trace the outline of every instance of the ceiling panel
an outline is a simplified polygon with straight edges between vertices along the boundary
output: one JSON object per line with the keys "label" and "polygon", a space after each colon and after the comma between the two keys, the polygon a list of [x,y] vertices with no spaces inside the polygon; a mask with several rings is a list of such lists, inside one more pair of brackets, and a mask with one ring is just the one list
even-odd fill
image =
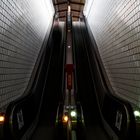
{"label": "ceiling panel", "polygon": [[79,19],[81,16],[83,12],[83,8],[85,3],[85,0],[53,0],[53,2],[57,16],[61,22],[62,19],[62,21],[66,20],[66,14],[68,6],[69,4],[71,7],[72,16],[74,17],[73,20],[76,21],[74,20],[79,20]]}

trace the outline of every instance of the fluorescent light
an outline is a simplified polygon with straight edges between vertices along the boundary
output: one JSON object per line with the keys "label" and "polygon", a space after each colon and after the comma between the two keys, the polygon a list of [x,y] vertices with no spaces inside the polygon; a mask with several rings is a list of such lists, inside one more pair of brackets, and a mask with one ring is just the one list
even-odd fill
{"label": "fluorescent light", "polygon": [[72,12],[71,11],[71,6],[69,4],[68,9],[68,13]]}

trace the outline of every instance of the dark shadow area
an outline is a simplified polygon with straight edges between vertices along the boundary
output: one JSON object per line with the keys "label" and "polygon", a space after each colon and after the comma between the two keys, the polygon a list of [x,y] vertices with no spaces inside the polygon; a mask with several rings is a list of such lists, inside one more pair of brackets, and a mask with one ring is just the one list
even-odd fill
{"label": "dark shadow area", "polygon": [[63,69],[62,71],[63,66],[62,59],[63,61],[64,39],[64,25],[62,26],[63,25],[59,26],[59,25],[54,27],[53,32],[51,37],[50,48],[52,48],[51,56],[48,73],[46,79],[45,85],[44,86],[44,90],[42,104],[40,112],[39,122],[35,131],[31,139],[34,140],[39,140],[54,139],[55,131],[55,125],[57,109],[61,96],[62,82],[62,75]]}
{"label": "dark shadow area", "polygon": [[76,23],[73,23],[73,43],[75,51],[76,66],[77,84],[77,93],[78,99],[81,103],[83,109],[83,113],[84,117],[85,125],[86,139],[89,140],[95,139],[98,140],[107,140],[108,138],[108,137],[104,131],[104,130],[101,124],[101,120],[97,100],[95,87],[93,82],[89,60],[87,53],[87,45],[89,40],[85,40],[87,39],[83,36],[87,34],[83,34],[84,28],[83,26],[82,28],[79,22]]}

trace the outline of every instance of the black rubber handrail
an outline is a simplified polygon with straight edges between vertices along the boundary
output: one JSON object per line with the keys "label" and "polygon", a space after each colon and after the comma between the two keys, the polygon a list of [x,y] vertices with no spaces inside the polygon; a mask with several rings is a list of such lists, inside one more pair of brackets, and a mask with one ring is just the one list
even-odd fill
{"label": "black rubber handrail", "polygon": [[[46,44],[50,42],[51,36],[52,35],[53,27],[52,25],[50,35],[49,34],[49,39],[47,37],[44,41],[42,48],[42,53],[40,57],[41,58],[38,58],[39,63],[36,63],[39,65],[35,65],[35,69],[37,66],[37,70],[36,70],[32,81],[33,81],[27,93],[23,96],[10,103],[7,108],[5,116],[6,116],[6,121],[4,125],[4,139],[7,140],[11,139],[16,140],[17,140],[21,139],[24,134],[28,129],[31,125],[38,115],[40,111],[40,107],[42,103],[43,91],[44,87],[45,77],[47,76],[47,72],[49,67],[49,63],[51,55],[52,49],[47,47],[46,48]],[[24,91],[27,92],[27,91],[28,90]]]}
{"label": "black rubber handrail", "polygon": [[[90,33],[89,35],[89,29],[87,28],[88,24],[87,25],[85,18],[83,24],[85,24],[84,35],[89,41],[88,40],[87,48],[90,63],[92,67],[91,68],[93,80],[94,84],[96,88],[96,94],[103,91],[104,97],[102,106],[100,106],[100,110],[103,116],[103,117],[116,134],[120,140],[124,140],[135,139],[135,132],[136,128],[135,123],[135,119],[133,114],[133,110],[131,104],[127,101],[119,97],[112,93],[112,90],[109,90],[112,88],[109,88],[109,84],[107,84],[109,80],[106,80],[105,75],[104,77],[105,71],[104,73],[100,62],[97,56],[100,56],[98,55],[97,54],[97,50],[94,49],[96,46],[93,47],[93,43],[94,45],[97,43],[93,42],[95,43],[91,42],[94,41],[93,36],[92,37]],[[100,85],[97,85],[94,76],[95,78],[94,74],[95,72],[98,77],[98,78],[102,78],[100,80],[102,81]],[[100,91],[101,87],[104,90],[102,90]],[[95,69],[96,67],[96,71]],[[100,86],[104,86],[102,87]],[[123,120],[122,118],[123,116]],[[98,98],[98,95],[97,96]],[[99,100],[98,101],[99,103]],[[119,126],[120,125],[122,126]]]}
{"label": "black rubber handrail", "polygon": [[74,85],[75,96],[76,102],[79,102],[80,98],[79,100],[78,90],[77,79],[77,75],[76,68],[77,70],[76,58],[76,54],[74,46],[75,47],[76,47],[74,43],[75,43],[75,35],[73,29],[73,24],[71,29],[72,31],[71,30],[72,34],[72,43],[73,47],[72,48],[73,56],[74,70],[74,82],[75,80]]}
{"label": "black rubber handrail", "polygon": [[78,100],[77,93],[78,92],[77,87],[77,80],[76,67],[77,67],[76,64],[76,60],[75,51],[74,47],[75,47],[74,43],[74,39],[73,26],[71,27],[72,37],[72,47],[73,45],[72,49],[73,57],[74,71],[74,89],[76,102]]}
{"label": "black rubber handrail", "polygon": [[61,102],[64,101],[64,97],[65,87],[65,70],[66,56],[66,40],[67,36],[66,31],[66,26],[67,26],[65,23],[64,31],[64,35],[62,43],[63,43],[63,51],[61,55],[63,56],[62,63],[62,87],[61,91],[62,97]]}

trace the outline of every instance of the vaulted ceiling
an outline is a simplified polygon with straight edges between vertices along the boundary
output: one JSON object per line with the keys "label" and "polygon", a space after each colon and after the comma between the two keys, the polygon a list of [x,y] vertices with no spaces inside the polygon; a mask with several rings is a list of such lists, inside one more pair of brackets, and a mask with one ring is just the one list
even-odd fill
{"label": "vaulted ceiling", "polygon": [[53,0],[53,4],[54,4],[55,11],[60,21],[64,21],[66,20],[66,16],[68,9],[68,5],[70,5],[71,9],[71,14],[74,21],[80,20],[79,19],[82,14],[85,2],[85,0]]}

